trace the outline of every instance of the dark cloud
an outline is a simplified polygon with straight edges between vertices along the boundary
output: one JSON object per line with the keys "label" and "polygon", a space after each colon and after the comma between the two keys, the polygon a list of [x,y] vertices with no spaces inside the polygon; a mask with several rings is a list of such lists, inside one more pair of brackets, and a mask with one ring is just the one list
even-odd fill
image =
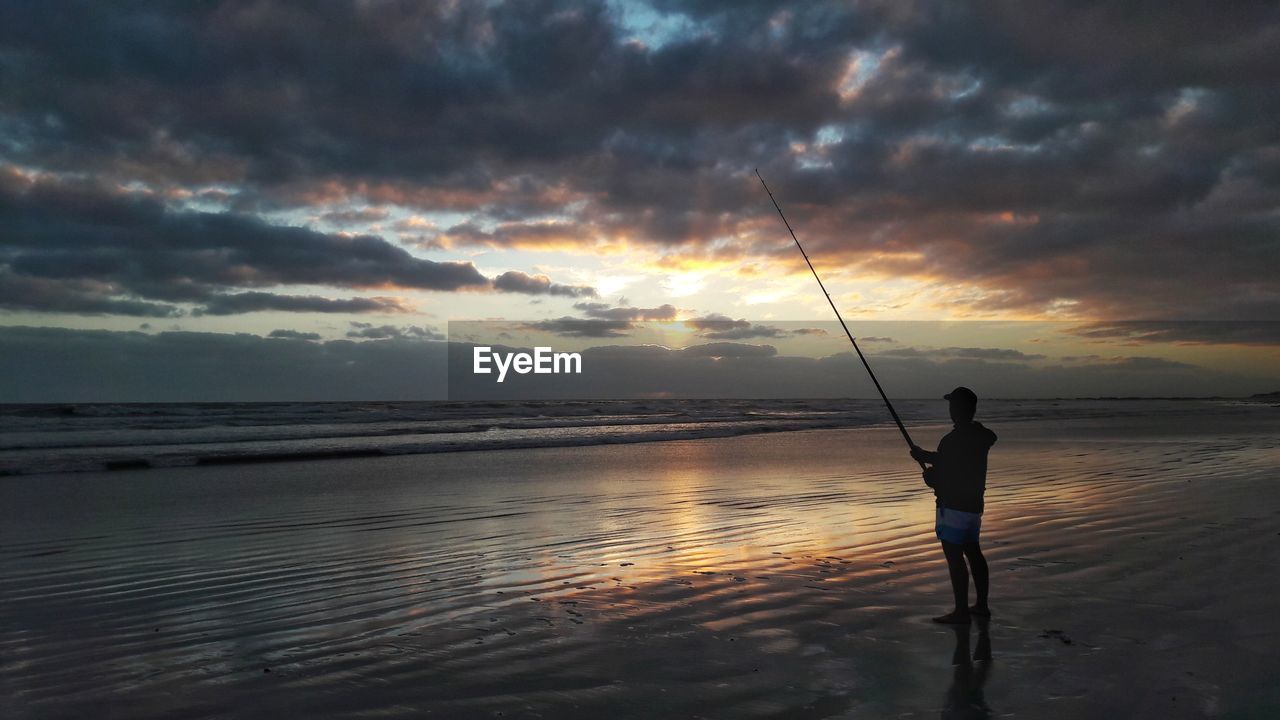
{"label": "dark cloud", "polygon": [[727,330],[750,327],[750,322],[744,319],[735,320],[725,315],[714,313],[703,317],[693,318],[684,321],[685,325],[698,331],[711,330]]}
{"label": "dark cloud", "polygon": [[708,339],[723,340],[739,340],[759,338],[777,338],[786,336],[789,332],[773,326],[755,324],[742,319],[734,320],[722,315],[714,314],[702,318],[698,318],[686,321],[686,325],[697,330],[700,336]]}
{"label": "dark cloud", "polygon": [[[319,10],[308,3],[282,2],[251,11],[233,4],[100,8],[71,27],[59,13],[34,5],[9,11],[0,39],[10,50],[11,66],[19,68],[10,120],[21,133],[23,154],[45,156],[71,144],[102,154],[119,147],[153,168],[197,178],[242,169],[253,181],[270,182],[301,173],[443,178],[461,187],[483,184],[487,178],[472,165],[479,154],[501,164],[550,162],[595,151],[622,126],[664,142],[688,140],[707,122],[739,127],[762,121],[811,124],[837,108],[831,87],[839,48],[832,41],[853,29],[830,12],[815,13],[805,32],[790,32],[780,42],[758,26],[746,34],[699,35],[652,51],[630,42],[601,3],[519,1],[488,6],[330,4]],[[144,98],[163,104],[163,114],[148,113]]]}
{"label": "dark cloud", "polygon": [[580,318],[565,316],[554,319],[524,323],[523,328],[570,337],[604,338],[628,336],[637,322],[644,321],[667,321],[673,319],[679,312],[675,306],[667,304],[654,308],[645,308],[621,306],[611,307],[608,303],[596,302],[579,302],[574,304],[574,308],[583,312],[588,317]]}
{"label": "dark cloud", "polygon": [[287,329],[277,329],[270,332],[268,338],[293,340],[312,341],[320,340],[322,336],[317,333],[307,332],[303,332]]}
{"label": "dark cloud", "polygon": [[[442,245],[482,245],[503,248],[554,249],[567,246],[588,246],[592,239],[591,229],[585,224],[559,222],[547,223],[506,222],[489,231],[483,230],[473,223],[465,223],[454,226],[433,237],[432,241]],[[519,213],[521,210],[544,211],[551,208],[535,207],[533,203],[520,201],[517,197],[514,203],[504,202],[502,208],[492,208],[489,214],[503,217]]]}
{"label": "dark cloud", "polygon": [[1128,357],[1115,357],[1099,362],[1092,362],[1083,367],[1112,371],[1142,373],[1165,371],[1193,372],[1201,368],[1193,364],[1161,358],[1144,356],[1130,356]]}
{"label": "dark cloud", "polygon": [[784,337],[791,333],[773,326],[754,324],[748,327],[731,329],[721,331],[709,330],[700,333],[702,337],[709,339],[724,340],[741,340],[761,338],[777,338]]}
{"label": "dark cloud", "polygon": [[924,357],[947,358],[961,358],[995,360],[1040,360],[1047,357],[1041,354],[1028,354],[1018,350],[1005,348],[952,347],[938,348],[927,348],[903,347],[880,350],[874,353],[878,356],[893,357]]}
{"label": "dark cloud", "polygon": [[763,338],[781,338],[790,335],[827,335],[826,331],[819,328],[806,328],[784,329],[775,326],[753,323],[744,319],[733,319],[723,315],[713,314],[684,321],[685,325],[696,330],[701,337],[716,340],[741,340]]}
{"label": "dark cloud", "polygon": [[532,322],[524,324],[525,328],[571,337],[587,337],[602,338],[627,336],[634,325],[628,320],[619,320],[576,318],[566,316],[556,319]]}
{"label": "dark cloud", "polygon": [[1131,321],[1092,323],[1063,329],[1066,333],[1085,338],[1124,341],[1133,343],[1233,344],[1266,346],[1280,345],[1280,321],[1194,321],[1172,322]]}
{"label": "dark cloud", "polygon": [[24,277],[0,268],[0,307],[11,310],[29,310],[41,312],[72,313],[87,315],[120,315],[144,317],[176,317],[184,314],[180,308],[171,305],[114,297],[118,291],[112,284],[74,278],[63,280],[35,277]]}
{"label": "dark cloud", "polygon": [[[94,175],[124,187],[134,182],[244,212],[305,206],[396,204],[465,213],[469,220],[420,242],[573,249],[621,238],[724,263],[790,251],[749,169],[759,165],[815,255],[853,275],[886,274],[928,281],[966,309],[1090,318],[1263,319],[1280,316],[1276,282],[1280,148],[1280,6],[1265,2],[1128,4],[1097,2],[736,2],[653,0],[652,10],[685,30],[633,27],[603,2],[516,1],[503,3],[103,3],[79,7],[72,23],[59,3],[8,3],[0,12],[0,153],[22,167]],[[369,238],[318,237],[199,214],[175,219],[189,245],[153,228],[152,245],[166,249],[130,273],[133,257],[118,236],[76,263],[58,248],[25,259],[13,273],[117,284],[122,301],[178,302],[233,273],[217,253],[253,261],[244,288],[296,274],[339,287],[485,288],[487,280],[468,265],[406,261]],[[255,238],[246,247],[201,243],[209,225]],[[287,273],[265,247],[300,256],[314,244],[320,259]],[[360,261],[334,264],[328,250],[347,242]],[[52,237],[92,234],[74,222],[53,224]],[[161,265],[193,266],[189,278]],[[782,268],[805,270],[790,256]]]}
{"label": "dark cloud", "polygon": [[634,321],[662,321],[673,320],[678,313],[678,309],[669,303],[653,308],[625,307],[611,307],[606,303],[575,303],[574,308],[579,310],[589,317],[598,319]]}
{"label": "dark cloud", "polygon": [[345,334],[349,338],[374,339],[412,339],[442,341],[446,339],[444,335],[431,329],[418,326],[406,326],[402,327],[390,325],[375,326],[369,323],[359,322],[351,322],[352,329]]}
{"label": "dark cloud", "polygon": [[532,276],[518,271],[507,271],[493,280],[493,288],[498,291],[537,295],[556,295],[568,297],[593,297],[597,294],[593,288],[586,286],[572,286],[553,283],[546,275],[536,275]]}
{"label": "dark cloud", "polygon": [[30,277],[54,279],[81,279],[115,283],[125,290],[147,296],[174,299],[200,299],[218,286],[259,286],[283,284],[316,284],[346,287],[400,286],[417,289],[449,291],[490,284],[470,263],[442,263],[414,257],[405,250],[376,237],[331,235],[296,227],[277,226],[249,217],[230,214],[170,210],[156,200],[119,194],[97,185],[38,181],[27,184],[13,177],[0,185],[0,221],[9,229],[0,248],[11,271]]}
{"label": "dark cloud", "polygon": [[554,284],[549,278],[508,271],[491,283],[470,262],[438,262],[417,257],[379,237],[326,234],[304,228],[273,225],[252,217],[231,214],[173,210],[157,200],[115,192],[99,184],[85,182],[29,181],[14,173],[0,174],[0,223],[8,228],[0,247],[0,302],[10,307],[56,312],[166,316],[180,314],[176,307],[143,300],[206,303],[197,313],[217,315],[268,309],[304,312],[373,312],[406,310],[399,301],[383,298],[333,299],[277,295],[261,292],[221,294],[222,289],[300,284],[355,288],[394,286],[421,290],[454,291],[469,288],[576,297],[594,295],[592,288]]}
{"label": "dark cloud", "polygon": [[382,297],[335,299],[318,296],[299,296],[283,295],[261,292],[245,292],[233,294],[211,296],[205,304],[195,310],[194,315],[228,315],[264,311],[333,313],[392,313],[407,312],[412,309],[395,299]]}

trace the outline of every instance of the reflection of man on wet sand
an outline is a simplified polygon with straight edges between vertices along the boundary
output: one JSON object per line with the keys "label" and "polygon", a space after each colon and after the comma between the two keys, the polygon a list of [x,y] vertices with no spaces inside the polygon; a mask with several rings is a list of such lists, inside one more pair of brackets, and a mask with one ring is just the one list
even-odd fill
{"label": "reflection of man on wet sand", "polygon": [[[976,412],[977,395],[969,388],[959,387],[943,397],[950,402],[949,408],[954,427],[940,442],[935,453],[913,445],[910,452],[915,461],[932,464],[924,473],[925,482],[933,488],[937,498],[936,531],[947,561],[955,602],[953,611],[933,620],[945,624],[969,624],[971,615],[989,618],[988,595],[988,567],[979,545],[979,534],[983,509],[988,450],[996,441],[997,435],[973,419]],[[973,576],[976,592],[976,602],[971,608],[967,604],[969,574]]]}
{"label": "reflection of man on wet sand", "polygon": [[984,689],[990,670],[991,653],[988,623],[980,619],[978,623],[978,642],[971,662],[969,658],[969,627],[960,625],[952,626],[957,638],[952,661],[954,667],[952,681],[947,691],[941,716],[945,720],[975,719],[990,718],[992,713],[985,700]]}

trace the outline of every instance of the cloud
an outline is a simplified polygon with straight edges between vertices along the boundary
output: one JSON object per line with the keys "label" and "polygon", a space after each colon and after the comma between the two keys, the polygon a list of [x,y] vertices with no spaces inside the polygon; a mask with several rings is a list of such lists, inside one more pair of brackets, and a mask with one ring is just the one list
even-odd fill
{"label": "cloud", "polygon": [[750,326],[749,322],[743,319],[735,320],[727,316],[714,313],[703,317],[693,318],[683,321],[686,326],[700,331],[705,330],[722,330],[738,328],[746,328]]}
{"label": "cloud", "polygon": [[417,326],[406,326],[402,327],[390,325],[375,326],[369,323],[359,322],[351,322],[352,329],[345,334],[349,338],[372,339],[412,339],[442,341],[446,339],[444,335],[431,329]]}
{"label": "cloud", "polygon": [[31,310],[41,312],[76,313],[86,315],[120,315],[140,317],[177,317],[184,314],[183,310],[173,305],[116,297],[118,291],[112,284],[76,279],[60,280],[20,276],[6,270],[0,270],[0,307],[12,310]]}
{"label": "cloud", "polygon": [[625,307],[611,307],[606,303],[575,303],[574,308],[580,310],[589,317],[610,320],[641,321],[665,321],[672,320],[678,315],[678,309],[669,303],[653,308]]}
{"label": "cloud", "polygon": [[1143,373],[1169,371],[1192,372],[1199,370],[1199,366],[1193,364],[1161,358],[1145,356],[1117,356],[1111,358],[1086,363],[1076,367],[1081,367],[1109,372],[1114,371],[1129,373]]}
{"label": "cloud", "polygon": [[597,294],[593,288],[585,286],[571,286],[553,283],[546,275],[539,275],[533,276],[517,271],[507,271],[493,280],[493,289],[502,292],[510,292],[537,295],[556,295],[568,297],[593,297]]}
{"label": "cloud", "polygon": [[[386,4],[276,2],[249,12],[214,3],[104,4],[82,23],[63,23],[57,3],[16,3],[0,25],[7,99],[0,111],[0,151],[14,167],[92,177],[118,188],[142,187],[189,210],[142,224],[123,209],[72,205],[68,222],[2,201],[6,228],[23,217],[50,231],[24,244],[10,271],[23,277],[111,284],[121,302],[185,303],[194,294],[294,283],[350,288],[483,289],[495,287],[469,263],[431,263],[367,235],[341,236],[264,225],[253,214],[282,212],[336,223],[381,221],[351,208],[390,206],[455,215],[447,232],[422,234],[424,246],[536,247],[592,254],[642,246],[727,269],[767,263],[782,272],[807,272],[799,258],[782,259],[778,223],[749,169],[760,166],[813,254],[848,278],[892,277],[947,310],[1079,318],[1268,319],[1280,315],[1274,276],[1280,181],[1277,14],[1268,3],[1166,4],[1155,10],[1056,0],[1027,4],[794,2],[769,4],[654,0],[643,16],[665,21],[639,25],[612,3],[543,2]],[[569,286],[501,283],[573,298]],[[209,234],[246,237],[245,245],[208,240]],[[212,205],[236,214],[191,212]]]}
{"label": "cloud", "polygon": [[11,282],[38,283],[47,290],[36,299],[49,299],[42,309],[81,312],[61,299],[90,282],[111,293],[160,300],[206,302],[203,313],[214,314],[262,309],[338,311],[344,305],[369,311],[372,300],[329,301],[256,292],[225,296],[217,292],[225,287],[257,287],[285,284],[312,284],[354,288],[392,285],[417,289],[450,291],[468,287],[485,287],[490,283],[469,263],[440,263],[415,257],[377,237],[330,235],[302,228],[269,225],[257,219],[227,214],[169,210],[156,201],[113,193],[95,185],[36,181],[23,188],[12,182],[0,185],[0,221],[10,229],[3,241],[3,257]]}
{"label": "cloud", "polygon": [[549,320],[526,323],[522,327],[570,337],[591,337],[602,338],[627,336],[639,321],[665,321],[673,319],[679,311],[675,306],[667,304],[654,308],[624,307],[610,307],[608,303],[592,302],[574,303],[574,308],[583,312],[588,318],[563,317]]}
{"label": "cloud", "polygon": [[881,350],[876,352],[876,356],[895,357],[922,357],[957,358],[996,360],[1040,360],[1047,357],[1041,354],[1028,354],[1018,350],[1006,348],[950,347],[940,348],[927,348],[904,347]]}
{"label": "cloud", "polygon": [[264,311],[336,313],[393,313],[408,312],[413,310],[397,299],[380,297],[336,299],[318,296],[295,296],[258,292],[245,292],[211,296],[204,305],[195,310],[195,315],[228,315]]}
{"label": "cloud", "polygon": [[566,316],[556,319],[526,323],[522,327],[570,337],[588,337],[601,338],[626,336],[633,326],[630,321],[622,320],[592,319],[575,318]]}
{"label": "cloud", "polygon": [[734,319],[717,313],[713,313],[706,316],[685,320],[683,324],[693,329],[703,338],[718,340],[741,340],[763,338],[783,338],[789,336],[825,336],[829,333],[821,328],[803,327],[786,329],[771,325],[753,323],[744,319]]}
{"label": "cloud", "polygon": [[718,342],[685,347],[680,351],[687,355],[699,357],[732,358],[749,358],[770,357],[778,355],[775,347],[768,345],[756,345],[728,342]]}
{"label": "cloud", "polygon": [[707,328],[700,333],[704,338],[727,340],[737,340],[757,338],[780,338],[790,333],[773,326],[754,324],[749,324],[744,327],[737,327],[724,330],[714,330]]}
{"label": "cloud", "polygon": [[202,295],[217,286],[258,286],[284,284],[317,284],[344,287],[372,287],[388,285],[427,290],[449,291],[490,284],[471,263],[437,262],[416,257],[378,237],[326,234],[304,228],[272,225],[255,218],[227,213],[170,210],[156,200],[117,193],[97,184],[38,180],[27,184],[8,182],[0,184],[0,218],[10,229],[3,246],[11,271],[31,277],[88,279],[117,283],[128,290],[159,297],[187,298]]}
{"label": "cloud", "polygon": [[[490,247],[547,250],[588,247],[594,243],[593,229],[587,223],[553,222],[502,222],[490,231],[483,230],[473,223],[468,222],[451,227],[433,237],[432,241],[445,246],[481,245]],[[526,200],[513,203],[505,203],[502,209],[494,209],[494,215],[506,216],[518,213],[522,210],[535,212],[553,207],[552,201],[534,202]]]}
{"label": "cloud", "polygon": [[327,234],[304,228],[269,224],[256,218],[232,214],[174,210],[153,199],[124,194],[90,182],[26,179],[12,173],[0,176],[0,222],[10,230],[0,242],[0,302],[7,306],[51,312],[108,313],[162,317],[182,314],[178,308],[139,299],[175,302],[204,302],[197,314],[226,314],[268,309],[302,312],[374,312],[407,310],[399,301],[385,298],[334,299],[277,295],[261,292],[226,294],[221,290],[293,284],[322,285],[345,288],[393,287],[450,292],[467,288],[576,297],[595,295],[590,287],[557,285],[546,277],[508,271],[492,282],[468,262],[438,262],[417,257],[377,236]]}
{"label": "cloud", "polygon": [[777,338],[787,336],[790,332],[773,326],[753,324],[748,327],[731,329],[722,331],[703,331],[700,336],[710,339],[727,340],[740,340],[760,338]]}
{"label": "cloud", "polygon": [[1134,343],[1226,344],[1267,346],[1280,345],[1280,321],[1269,320],[1265,321],[1196,321],[1162,322],[1149,321],[1099,322],[1065,328],[1066,333],[1090,339],[1123,341]]}
{"label": "cloud", "polygon": [[287,329],[277,329],[270,332],[268,337],[278,339],[298,340],[307,341],[316,341],[321,339],[321,335],[317,333],[307,332],[303,332]]}
{"label": "cloud", "polygon": [[818,329],[810,329],[784,330],[773,326],[754,324],[744,319],[735,320],[726,316],[714,313],[709,315],[684,321],[685,325],[696,330],[704,338],[720,340],[740,340],[758,338],[775,338],[784,337],[789,334],[819,334],[823,332]]}

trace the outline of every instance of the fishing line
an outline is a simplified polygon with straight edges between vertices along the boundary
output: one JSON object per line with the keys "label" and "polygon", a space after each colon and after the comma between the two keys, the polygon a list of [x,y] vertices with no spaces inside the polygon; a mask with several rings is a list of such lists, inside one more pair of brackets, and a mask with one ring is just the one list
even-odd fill
{"label": "fishing line", "polygon": [[[910,449],[916,447],[907,430],[895,410],[846,324],[807,254],[804,250],[778,203],[757,169],[756,174],[782,220],[809,267],[856,352]],[[923,471],[926,467],[925,462],[917,460]]]}

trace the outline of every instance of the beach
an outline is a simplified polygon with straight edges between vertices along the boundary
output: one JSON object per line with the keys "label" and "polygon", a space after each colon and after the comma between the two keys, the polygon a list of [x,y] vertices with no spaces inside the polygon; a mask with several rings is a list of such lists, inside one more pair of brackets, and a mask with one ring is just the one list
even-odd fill
{"label": "beach", "polygon": [[638,0],[55,2],[0,0],[0,720],[768,720],[990,718],[1005,720],[1280,720],[1280,3],[755,2]]}
{"label": "beach", "polygon": [[[1056,418],[1046,415],[989,423],[1001,438],[992,450],[982,541],[992,572],[992,620],[957,630],[928,621],[950,606],[946,567],[933,532],[933,500],[896,429],[881,426],[825,428],[589,446],[533,447],[285,462],[0,476],[0,687],[6,718],[220,718],[243,717],[648,718],[1004,717],[1263,718],[1280,714],[1280,622],[1274,612],[1280,557],[1280,435],[1276,407],[1251,408],[1204,422],[1190,404],[1185,410]],[[932,448],[948,426],[938,423],[911,428],[917,442]]]}

